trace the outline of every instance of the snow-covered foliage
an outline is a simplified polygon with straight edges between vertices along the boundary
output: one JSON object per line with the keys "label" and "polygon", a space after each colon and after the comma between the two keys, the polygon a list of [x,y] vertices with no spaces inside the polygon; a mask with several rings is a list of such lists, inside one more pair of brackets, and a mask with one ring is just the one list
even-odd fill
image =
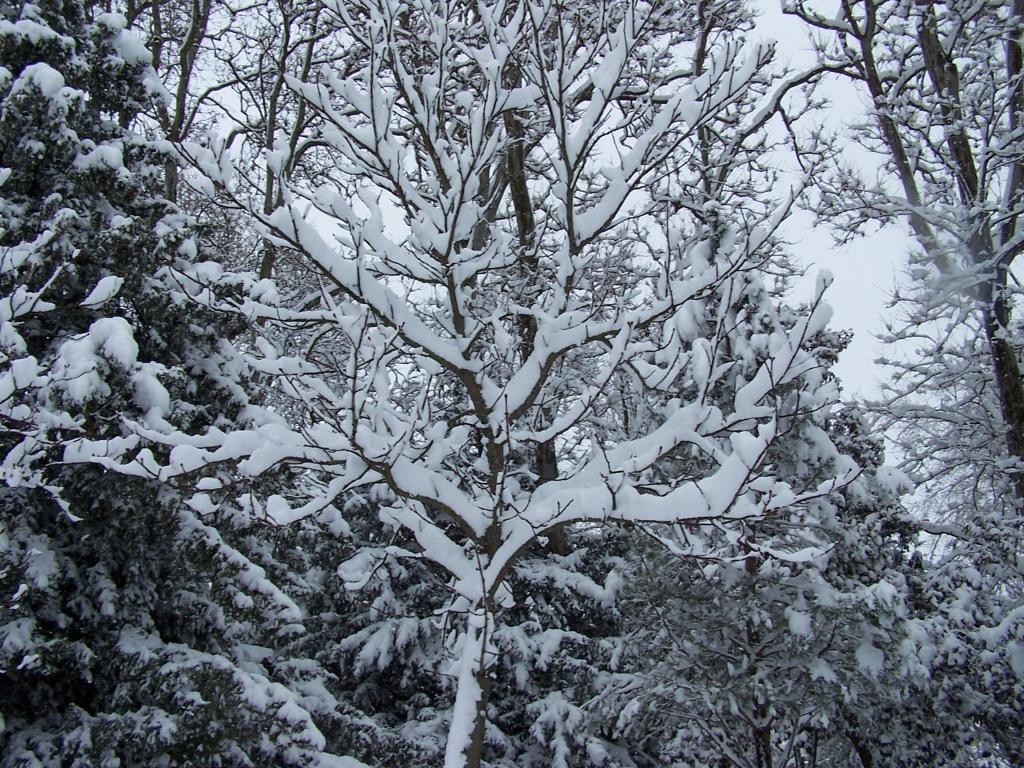
{"label": "snow-covered foliage", "polygon": [[3,487],[0,496],[0,762],[4,766],[194,765],[347,765],[323,752],[326,742],[302,696],[276,679],[272,645],[300,632],[303,610],[266,576],[266,569],[232,543],[229,506],[210,516],[197,513],[174,490],[149,478],[124,478],[94,465],[78,465],[79,443],[87,441],[92,456],[138,449],[140,440],[127,425],[166,425],[171,418],[180,429],[204,430],[231,422],[247,406],[239,385],[245,374],[226,339],[232,328],[193,308],[174,307],[154,276],[158,269],[195,255],[188,219],[158,194],[166,155],[126,127],[156,92],[147,51],[115,14],[95,14],[78,1],[43,0],[0,8],[0,371]]}
{"label": "snow-covered foliage", "polygon": [[885,338],[896,347],[886,361],[893,371],[882,401],[874,405],[879,425],[892,434],[903,469],[921,484],[913,509],[932,542],[922,559],[920,623],[934,649],[934,699],[967,718],[963,730],[979,727],[1014,765],[1024,760],[1024,705],[1019,650],[1024,642],[1021,608],[1024,483],[1024,394],[1021,375],[1018,282],[1012,268],[1021,250],[1020,219],[1024,178],[1021,19],[1020,4],[867,0],[844,4],[835,16],[798,1],[789,8],[818,31],[818,56],[834,72],[853,80],[870,100],[871,114],[854,130],[857,145],[875,154],[885,173],[873,178],[841,159],[831,173],[819,174],[819,214],[834,224],[840,240],[863,234],[871,222],[906,221],[915,240],[907,282],[893,299],[900,315]]}
{"label": "snow-covered foliage", "polygon": [[[166,0],[102,8],[90,0],[36,0],[0,9],[0,766],[629,766],[962,766],[996,768],[1019,762],[1022,690],[1019,509],[1011,379],[1017,343],[1007,276],[1016,249],[1019,22],[1001,3],[850,2],[833,18],[794,2],[790,10],[847,45],[819,36],[821,62],[807,71],[784,71],[742,1],[284,0],[262,4]],[[822,217],[858,233],[868,221],[907,213],[921,245],[913,332],[945,334],[929,359],[910,362],[884,412],[902,432],[902,467],[916,479],[940,482],[950,514],[927,516],[901,506],[905,474],[884,465],[881,444],[858,407],[841,406],[832,367],[847,338],[827,328],[826,275],[811,296],[786,296],[794,275],[781,226],[813,185]],[[877,112],[858,135],[889,153],[906,201],[830,166],[835,147],[803,130],[826,72],[865,81]]]}
{"label": "snow-covered foliage", "polygon": [[[871,755],[877,747],[876,735],[859,732],[856,716],[878,710],[880,700],[903,704],[913,699],[913,686],[923,674],[920,662],[908,669],[902,644],[907,636],[906,540],[900,536],[900,509],[892,502],[892,491],[874,477],[871,464],[855,485],[814,507],[811,519],[796,517],[752,525],[729,559],[701,562],[671,554],[662,547],[636,542],[634,565],[624,611],[630,618],[634,672],[622,677],[609,696],[630,718],[620,718],[619,728],[662,760],[690,765],[795,766],[816,762],[819,753],[850,758],[866,744]],[[808,559],[793,558],[799,530],[812,530],[818,556]],[[845,427],[862,428],[863,424],[846,414],[828,426],[837,443],[843,441]],[[789,464],[794,475],[820,472],[823,466],[800,461]],[[800,456],[799,442],[807,438],[794,430],[789,456]]]}
{"label": "snow-covered foliage", "polygon": [[[196,436],[139,423],[138,432],[171,448],[166,461],[147,452],[121,461],[120,472],[168,479],[233,461],[243,477],[286,467],[297,481],[294,491],[265,499],[264,513],[281,523],[337,508],[348,492],[381,484],[391,489],[379,512],[382,525],[404,533],[407,541],[362,553],[340,573],[356,590],[392,559],[425,560],[445,573],[446,648],[457,687],[446,746],[448,766],[480,761],[493,671],[502,664],[503,615],[529,596],[515,593],[512,575],[538,547],[561,548],[570,526],[611,522],[735,526],[827,496],[854,477],[857,467],[841,460],[810,485],[779,476],[768,458],[796,411],[827,411],[836,394],[807,345],[829,318],[820,296],[790,324],[764,323],[761,306],[736,314],[715,296],[739,297],[764,261],[763,248],[791,201],[783,199],[761,229],[722,219],[696,245],[674,239],[672,221],[688,215],[662,194],[662,181],[700,150],[700,130],[743,98],[758,106],[741,113],[740,143],[761,128],[791,86],[767,92],[757,74],[770,52],[723,46],[698,73],[672,67],[673,27],[685,19],[672,5],[607,4],[596,14],[541,3],[450,5],[361,2],[326,5],[334,30],[362,49],[359,66],[344,74],[327,68],[316,83],[288,77],[288,85],[325,124],[316,140],[333,167],[315,187],[287,179],[290,145],[282,139],[264,157],[284,188],[281,205],[269,214],[253,203],[229,146],[184,145],[205,189],[252,215],[274,247],[294,253],[314,270],[318,282],[283,295],[269,280],[201,262],[169,273],[190,300],[274,328],[303,329],[302,335],[260,334],[245,357],[289,404],[263,410],[247,430],[212,429]],[[714,393],[732,365],[717,366],[714,345],[738,322],[757,361],[725,400]],[[641,431],[612,429],[615,397],[656,401],[656,414]],[[701,455],[690,471],[673,477],[657,471],[672,454]],[[651,235],[660,217],[668,237]]]}

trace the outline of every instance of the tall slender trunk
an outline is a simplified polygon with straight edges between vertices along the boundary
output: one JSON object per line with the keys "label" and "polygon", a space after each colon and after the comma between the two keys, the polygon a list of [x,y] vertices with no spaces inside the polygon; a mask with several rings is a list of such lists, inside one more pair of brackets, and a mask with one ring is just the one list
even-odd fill
{"label": "tall slender trunk", "polygon": [[985,312],[985,331],[990,350],[994,375],[998,393],[1002,416],[1006,426],[1006,441],[1008,453],[1022,466],[1015,476],[1014,484],[1017,500],[1024,499],[1024,390],[1022,386],[1020,369],[1015,349],[1009,341],[1006,333],[1009,314],[1003,286],[992,286],[994,297]]}
{"label": "tall slender trunk", "polygon": [[862,768],[875,768],[873,755],[870,750],[858,736],[855,731],[848,731],[846,734],[856,753],[860,761]]}
{"label": "tall slender trunk", "polygon": [[[969,138],[965,132],[958,66],[942,44],[932,0],[916,0],[919,14],[917,36],[927,73],[937,95],[946,130],[945,143],[965,214],[974,220],[974,228],[963,243],[974,267],[986,272],[970,298],[979,304],[1005,433],[1006,452],[1024,467],[1024,390],[1017,355],[1005,335],[1011,316],[1005,293],[1008,266],[1013,254],[998,251],[991,221],[982,214],[984,193]],[[910,208],[908,219],[915,237],[937,269],[943,273],[952,272],[955,265],[927,219],[920,212],[926,204],[900,130],[890,108],[888,94],[875,59],[875,37],[878,27],[876,0],[864,0],[864,18],[859,22],[849,15],[847,19],[859,43],[864,80],[873,102],[877,122]],[[1007,45],[1008,76],[1016,82],[1021,75],[1021,44],[1012,40]],[[1017,198],[1024,183],[1024,171],[1017,162],[1011,170],[1007,199]],[[1015,83],[1010,112],[1011,130],[1018,124],[1024,100],[1020,93],[1021,83]],[[1011,216],[1004,223],[999,242],[1006,245],[1015,236],[1016,216]],[[1018,499],[1024,499],[1024,471],[1014,479],[1014,491]],[[1024,9],[1022,0],[1014,0],[1015,11]]]}
{"label": "tall slender trunk", "polygon": [[[522,253],[522,271],[525,283],[536,280],[539,264],[535,243],[536,225],[532,203],[527,185],[526,168],[526,133],[517,113],[508,110],[505,114],[505,125],[509,143],[505,159],[511,199],[516,216],[517,232]],[[557,479],[558,471],[555,444],[553,439],[536,445],[534,449],[533,466],[538,485]],[[520,354],[524,361],[533,351],[537,329],[536,318],[523,315],[520,319]],[[557,528],[549,533],[547,549],[556,554],[568,554],[568,543],[564,529]],[[548,424],[554,419],[554,415],[548,407],[541,406],[541,418]],[[509,75],[513,84],[518,86],[521,79],[518,69],[512,68]]]}
{"label": "tall slender trunk", "polygon": [[753,728],[753,738],[755,749],[755,765],[759,768],[773,768],[773,758],[771,738],[771,727],[758,727]]}
{"label": "tall slender trunk", "polygon": [[[190,7],[189,25],[178,51],[178,72],[172,107],[162,101],[158,108],[158,119],[165,137],[170,143],[178,143],[186,137],[190,129],[189,97],[194,71],[200,48],[206,35],[212,4],[209,0],[192,0]],[[163,48],[166,39],[162,13],[163,3],[157,0],[152,5],[150,30],[154,68],[158,70],[162,67]],[[164,195],[170,202],[178,202],[180,178],[177,161],[167,160],[164,170]]]}

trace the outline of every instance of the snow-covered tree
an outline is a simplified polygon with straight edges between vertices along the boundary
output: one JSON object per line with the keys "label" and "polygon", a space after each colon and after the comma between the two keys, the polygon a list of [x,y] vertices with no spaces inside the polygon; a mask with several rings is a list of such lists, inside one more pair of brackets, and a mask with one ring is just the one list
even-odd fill
{"label": "snow-covered tree", "polygon": [[[619,669],[604,676],[600,708],[609,715],[601,727],[625,741],[634,759],[697,765],[777,766],[807,763],[826,727],[835,728],[840,700],[873,685],[875,669],[859,670],[856,649],[885,643],[903,598],[898,588],[877,613],[890,615],[884,628],[869,615],[878,573],[852,585],[836,585],[834,576],[837,544],[862,532],[866,542],[850,548],[863,555],[873,526],[858,520],[838,493],[805,507],[775,510],[770,516],[717,530],[640,524],[620,544],[626,588],[624,656]],[[765,130],[763,97],[780,81],[805,84],[819,74],[813,71],[786,80],[767,56],[744,94],[697,127],[693,151],[658,183],[657,196],[672,203],[657,222],[664,238],[684,251],[700,251],[710,264],[731,257],[735,231],[773,231],[780,212],[781,156],[794,134]],[[763,339],[796,326],[809,309],[791,309],[777,299],[795,272],[779,239],[766,238],[757,252],[756,270],[720,284],[691,315],[692,326],[685,343],[704,352],[710,368],[722,371],[705,397],[726,407],[768,358]],[[846,459],[831,444],[832,437],[842,438],[830,395],[808,400],[798,391],[766,463],[795,489],[812,488],[835,474]],[[705,0],[691,6],[690,36],[678,50],[689,54],[688,69],[700,74],[751,31],[755,17],[740,4]],[[691,399],[695,383],[686,370],[657,392],[642,392],[627,376],[613,382],[615,408],[605,415],[605,432],[618,441],[637,437],[652,428],[669,398]],[[710,471],[714,461],[687,447],[668,453],[650,473],[667,484]],[[830,368],[844,344],[842,335],[820,333],[805,341],[826,386],[836,386]],[[792,129],[814,98],[799,90],[785,103],[786,127]],[[803,172],[812,174],[818,158],[805,154]],[[865,558],[873,563],[888,558],[883,546]],[[868,473],[856,488],[861,488],[875,467],[858,462]]]}
{"label": "snow-covered tree", "polygon": [[[1015,484],[1014,462],[1024,457],[1024,411],[1019,368],[1012,338],[1010,268],[1020,249],[1018,226],[1022,174],[1019,129],[1022,108],[1021,87],[1020,9],[1011,3],[907,2],[882,0],[845,3],[834,18],[796,1],[789,10],[823,33],[818,40],[819,54],[832,71],[862,86],[871,100],[872,115],[856,128],[860,146],[877,154],[890,178],[866,179],[844,157],[835,174],[821,176],[821,213],[839,226],[842,238],[864,233],[867,224],[905,218],[917,243],[907,327],[935,326],[935,352],[941,357],[944,346],[962,345],[962,330],[985,341],[971,356],[982,356],[991,381],[988,406],[997,421],[994,442],[1010,460],[1001,471]],[[908,369],[902,374],[902,392],[928,386],[936,371]],[[949,434],[952,444],[965,445],[951,426],[940,429],[942,418],[936,413],[937,439]],[[934,389],[949,385],[941,380]]]}
{"label": "snow-covered tree", "polygon": [[[839,460],[835,475],[793,488],[767,459],[796,410],[827,409],[833,393],[807,345],[828,319],[820,298],[791,324],[752,331],[760,359],[724,402],[713,393],[727,371],[715,365],[713,346],[725,325],[757,321],[708,306],[722,292],[738,296],[790,201],[782,200],[764,229],[725,219],[707,230],[716,247],[660,237],[654,222],[681,214],[674,199],[660,194],[660,182],[700,151],[699,130],[748,93],[760,107],[740,114],[739,152],[802,78],[768,89],[755,74],[770,54],[768,48],[725,46],[698,73],[673,61],[678,27],[694,23],[682,5],[608,2],[579,9],[556,3],[388,3],[371,1],[324,4],[335,34],[360,52],[352,71],[323,70],[319,81],[285,80],[325,125],[315,141],[333,166],[311,186],[287,177],[292,148],[283,135],[265,158],[280,175],[281,205],[267,215],[231,168],[235,153],[220,145],[182,147],[202,174],[195,185],[248,212],[275,246],[305,261],[317,282],[284,287],[210,263],[180,265],[173,274],[190,300],[255,320],[262,332],[244,355],[279,397],[273,409],[250,409],[251,429],[212,428],[199,435],[138,423],[138,433],[171,449],[165,459],[149,452],[121,458],[121,472],[168,479],[236,461],[239,476],[205,479],[193,504],[271,468],[288,469],[295,488],[259,502],[261,511],[279,522],[337,510],[352,491],[384,485],[379,521],[395,535],[359,552],[340,572],[357,589],[397,561],[425,562],[445,575],[441,615],[455,696],[448,718],[446,765],[479,765],[484,758],[491,688],[508,654],[509,619],[528,600],[531,580],[578,580],[568,545],[580,526],[613,522],[730,526],[808,504],[848,482],[854,467]],[[637,435],[611,428],[623,380],[638,397],[659,402],[654,419]],[[672,478],[654,471],[673,454],[701,454],[692,471]],[[524,649],[534,656],[561,639],[552,632]],[[541,731],[561,717],[553,708],[535,718]],[[525,609],[542,630],[544,615]],[[546,547],[550,557],[526,567]]]}
{"label": "snow-covered tree", "polygon": [[157,277],[160,269],[196,254],[189,221],[160,194],[169,156],[131,129],[136,115],[162,93],[142,44],[124,31],[125,19],[76,0],[39,0],[0,7],[0,412],[0,476],[0,761],[3,766],[198,765],[346,765],[339,757],[329,762],[307,698],[274,678],[295,683],[271,647],[299,631],[303,611],[267,577],[263,553],[244,554],[236,509],[203,510],[151,478],[126,478],[92,463],[79,463],[79,444],[107,445],[112,454],[141,447],[128,422],[200,431],[245,417],[244,368],[227,341],[238,325],[172,302]]}
{"label": "snow-covered tree", "polygon": [[[847,765],[865,754],[877,764],[915,764],[897,760],[915,749],[943,750],[954,740],[903,731],[894,746],[891,736],[908,718],[898,710],[926,704],[925,666],[906,649],[913,629],[907,623],[910,592],[905,575],[910,539],[888,472],[860,453],[863,473],[855,484],[805,513],[752,524],[745,537],[737,541],[728,557],[701,560],[675,555],[657,546],[635,546],[632,563],[636,571],[624,610],[632,630],[629,646],[637,649],[634,672],[622,675],[609,699],[630,716],[621,719],[624,732],[667,760],[689,765],[772,766]],[[797,477],[827,469],[804,442],[808,432],[795,428],[778,461]],[[864,443],[864,422],[845,412],[827,421],[830,435],[848,450],[847,436]],[[880,734],[873,719],[885,705],[892,709]],[[817,555],[800,557],[809,548]]]}
{"label": "snow-covered tree", "polygon": [[903,314],[886,338],[907,353],[891,355],[894,378],[877,410],[896,443],[904,469],[922,484],[916,509],[935,540],[925,577],[931,641],[937,648],[935,676],[944,692],[960,702],[953,707],[987,730],[1013,763],[1022,760],[1020,651],[1024,638],[1020,601],[1024,544],[1020,522],[1024,484],[1024,390],[1021,378],[1019,321],[1014,318],[1018,290],[1011,271],[1021,250],[1020,221],[1024,164],[1021,123],[1024,106],[1021,38],[1022,6],[1013,2],[903,2],[896,0],[865,0],[841,4],[838,13],[814,3],[790,2],[790,10],[814,28],[821,60],[866,93],[872,112],[855,130],[856,144],[879,159],[884,173],[870,178],[842,158],[832,174],[819,174],[819,213],[833,223],[844,240],[862,233],[874,222],[906,221],[915,240],[907,288],[901,288],[894,304]]}

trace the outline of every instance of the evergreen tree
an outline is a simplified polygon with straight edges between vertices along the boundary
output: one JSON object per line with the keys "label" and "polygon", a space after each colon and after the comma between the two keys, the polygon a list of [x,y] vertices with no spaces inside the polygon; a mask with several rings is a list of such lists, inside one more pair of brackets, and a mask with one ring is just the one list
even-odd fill
{"label": "evergreen tree", "polygon": [[273,644],[299,631],[302,610],[266,577],[266,570],[226,539],[244,540],[237,529],[238,510],[228,503],[206,508],[198,498],[189,506],[175,490],[145,477],[125,478],[101,466],[106,448],[146,452],[138,432],[171,423],[188,431],[217,428],[239,418],[248,404],[237,381],[244,375],[225,340],[238,330],[169,301],[159,279],[160,269],[195,256],[196,245],[188,219],[159,195],[168,156],[131,129],[137,112],[160,92],[145,49],[123,29],[124,19],[77,0],[39,0],[0,7],[0,411],[0,475],[0,737],[0,766],[328,765],[324,738],[299,695],[275,680]]}

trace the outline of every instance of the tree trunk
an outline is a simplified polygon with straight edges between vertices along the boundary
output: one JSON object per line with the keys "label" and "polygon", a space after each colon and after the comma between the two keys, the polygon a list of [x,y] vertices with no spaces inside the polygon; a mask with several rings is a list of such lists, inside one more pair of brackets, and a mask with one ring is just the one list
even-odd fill
{"label": "tree trunk", "polygon": [[985,318],[985,330],[990,349],[994,375],[1003,419],[1006,427],[1006,443],[1009,454],[1016,459],[1020,468],[1013,477],[1017,500],[1024,499],[1024,390],[1022,390],[1020,369],[1014,348],[1006,337],[1006,325],[999,316],[1009,314],[1005,307],[1005,298],[999,295],[990,306]]}
{"label": "tree trunk", "polygon": [[846,734],[861,762],[862,768],[874,768],[874,761],[872,753],[862,741],[858,738],[856,733],[849,730]]}
{"label": "tree trunk", "polygon": [[771,727],[755,727],[753,735],[755,750],[755,765],[759,768],[773,768],[773,757],[771,741]]}
{"label": "tree trunk", "polygon": [[[989,344],[994,377],[1006,434],[1007,453],[1024,469],[1024,391],[1022,387],[1020,370],[1015,351],[1005,336],[1010,319],[1010,309],[1005,297],[1005,288],[1008,262],[1005,255],[996,253],[996,240],[987,217],[981,217],[966,243],[974,266],[991,271],[978,288],[977,295],[983,313],[986,337]],[[917,0],[922,14],[918,27],[918,36],[930,80],[941,99],[941,109],[947,124],[946,146],[957,173],[958,190],[964,206],[969,209],[981,206],[983,194],[976,163],[969,139],[963,127],[965,120],[961,101],[959,72],[955,62],[942,46],[934,7],[931,3]],[[1007,51],[1009,69],[1019,68],[1019,46],[1010,45]],[[1014,477],[1014,490],[1018,500],[1024,498],[1024,473],[1018,471]],[[1012,109],[1011,120],[1017,119]]]}
{"label": "tree trunk", "polygon": [[490,661],[494,656],[491,640],[491,632],[493,625],[493,613],[486,608],[477,606],[469,612],[459,666],[459,673],[456,696],[447,741],[444,768],[479,768],[483,758],[485,730],[487,721],[486,712],[491,687]]}
{"label": "tree trunk", "polygon": [[[526,178],[526,132],[517,114],[513,110],[505,114],[505,126],[510,141],[506,154],[506,168],[509,181],[510,195],[516,217],[518,235],[522,252],[524,284],[536,280],[539,264],[535,250],[536,224]],[[554,439],[535,445],[533,464],[538,486],[558,478],[557,458]],[[533,351],[537,329],[535,317],[523,315],[520,319],[520,343],[522,359],[526,360]],[[564,528],[556,528],[549,533],[546,549],[554,554],[565,555],[569,552],[567,537]],[[541,417],[547,425],[553,421],[554,415],[548,407],[541,407]],[[510,76],[513,83],[518,86],[522,78],[517,70],[512,70]]]}

